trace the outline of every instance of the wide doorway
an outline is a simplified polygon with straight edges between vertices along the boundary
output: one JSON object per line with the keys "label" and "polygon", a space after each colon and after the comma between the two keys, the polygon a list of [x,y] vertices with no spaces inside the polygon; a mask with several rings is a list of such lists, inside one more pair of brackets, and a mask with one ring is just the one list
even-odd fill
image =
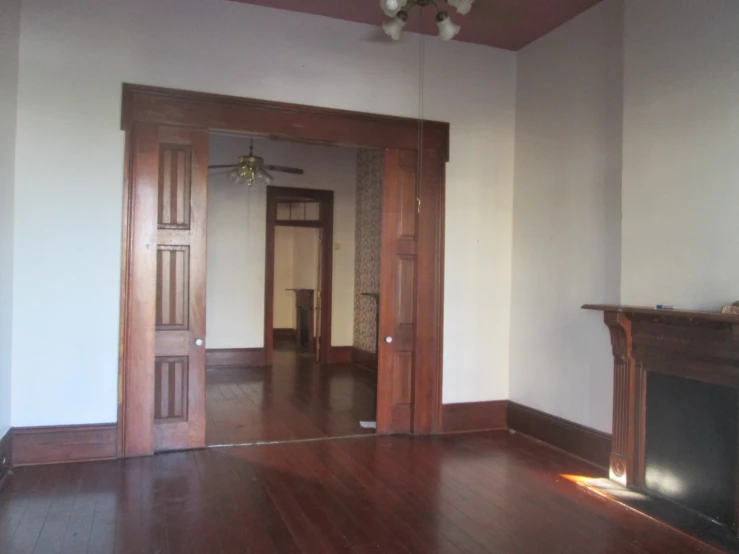
{"label": "wide doorway", "polygon": [[[214,446],[351,436],[375,432],[377,396],[377,331],[381,240],[383,151],[288,142],[243,135],[212,133],[210,137],[207,205],[206,370],[206,445]],[[238,176],[238,160],[247,155],[259,156],[267,170],[251,184]]]}
{"label": "wide doorway", "polygon": [[[378,433],[432,433],[441,430],[441,368],[442,362],[444,165],[448,158],[449,126],[444,123],[400,118],[124,84],[122,121],[126,136],[126,167],[124,204],[118,450],[121,456],[145,455],[160,451],[205,447],[206,443],[207,367],[271,367],[265,332],[265,305],[244,307],[228,300],[228,310],[253,310],[262,329],[249,328],[250,336],[263,335],[260,343],[214,343],[214,325],[207,320],[214,303],[207,300],[207,288],[213,284],[207,268],[214,251],[208,237],[210,165],[242,164],[258,155],[256,139],[306,144],[317,147],[343,147],[381,152],[382,179],[379,290],[354,290],[346,302],[353,304],[359,297],[376,304],[374,321],[377,368],[375,417]],[[320,364],[351,365],[361,358],[365,367],[373,357],[351,342],[335,341],[337,333],[353,332],[353,322],[338,325],[337,310],[347,305],[331,307],[331,332],[323,324],[325,314],[319,318],[318,350],[328,349]],[[229,157],[218,164],[211,160],[211,137],[216,134],[255,138],[253,156],[240,144],[237,158]],[[246,262],[247,277],[231,283],[233,289],[264,290],[267,269],[265,240],[263,264]],[[226,266],[242,261],[238,253],[225,251],[218,258]],[[266,229],[256,218],[247,218],[251,230]],[[330,253],[337,258],[343,246],[334,240]],[[224,329],[232,337],[242,337],[230,323]],[[314,182],[309,189],[329,190],[325,183]],[[335,213],[352,213],[335,201]],[[261,210],[265,202],[254,202],[248,209]],[[254,176],[254,167],[245,167],[243,176]],[[265,162],[265,170],[279,172],[269,166],[282,164]],[[338,283],[334,266],[333,287]]]}

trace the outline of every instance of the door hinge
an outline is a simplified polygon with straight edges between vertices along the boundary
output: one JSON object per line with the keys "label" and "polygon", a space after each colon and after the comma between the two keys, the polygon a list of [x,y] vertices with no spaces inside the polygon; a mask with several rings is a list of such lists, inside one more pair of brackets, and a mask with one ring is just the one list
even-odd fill
{"label": "door hinge", "polygon": [[420,214],[421,204],[421,199],[417,197],[417,213]]}

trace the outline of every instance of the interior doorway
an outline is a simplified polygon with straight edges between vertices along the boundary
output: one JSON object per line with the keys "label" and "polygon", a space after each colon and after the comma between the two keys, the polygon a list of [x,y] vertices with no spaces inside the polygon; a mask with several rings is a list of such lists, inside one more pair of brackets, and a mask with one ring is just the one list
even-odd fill
{"label": "interior doorway", "polygon": [[[289,333],[289,329],[275,326],[276,299],[282,299],[281,308],[294,316],[291,320],[294,324],[296,342],[315,355],[316,362],[329,363],[332,335],[333,278],[334,220],[334,192],[329,190],[268,186],[267,191],[266,208],[267,212],[266,229],[265,320],[264,328],[265,364],[272,365],[275,337]],[[290,242],[293,273],[287,283],[283,278],[278,285],[276,267],[284,267],[277,255],[276,238],[279,230],[285,244]],[[354,209],[346,205],[343,209]]]}
{"label": "interior doorway", "polygon": [[318,303],[321,298],[320,275],[320,255],[321,245],[320,228],[283,226],[278,225],[275,229],[274,252],[273,320],[272,325],[265,325],[265,329],[272,329],[273,349],[282,345],[289,345],[302,354],[309,355],[320,362],[320,307]]}
{"label": "interior doorway", "polygon": [[[375,421],[378,373],[353,365],[350,359],[329,365],[317,359],[324,336],[326,347],[352,349],[355,270],[355,229],[358,150],[354,148],[309,144],[213,132],[210,136],[207,221],[206,446],[216,446],[349,436],[374,432],[361,426],[360,421]],[[249,185],[231,176],[232,165],[249,150],[271,167],[288,168],[291,172],[271,171],[272,180]],[[374,226],[375,239],[379,241],[379,228]],[[329,330],[322,336],[321,325]],[[335,318],[338,329],[329,323]]]}
{"label": "interior doorway", "polygon": [[384,149],[382,223],[381,281],[379,295],[379,334],[376,411],[378,432],[432,433],[441,430],[441,362],[442,342],[444,165],[448,157],[448,124],[397,118],[124,84],[122,127],[128,132],[124,211],[118,447],[121,456],[145,455],[161,449],[199,448],[205,445],[205,349],[203,332],[205,272],[201,209],[207,186],[208,134],[214,130],[314,143]]}

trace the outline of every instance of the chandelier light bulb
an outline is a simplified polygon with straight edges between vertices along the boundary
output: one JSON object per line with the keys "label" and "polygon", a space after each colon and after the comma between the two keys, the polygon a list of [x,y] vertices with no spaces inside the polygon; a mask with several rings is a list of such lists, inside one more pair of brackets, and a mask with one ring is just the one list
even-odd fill
{"label": "chandelier light bulb", "polygon": [[385,33],[391,38],[396,41],[400,39],[401,32],[406,24],[408,17],[407,13],[403,11],[399,11],[395,17],[383,23],[382,27]]}
{"label": "chandelier light bulb", "polygon": [[456,24],[451,20],[446,12],[439,12],[436,18],[439,31],[439,37],[446,41],[451,40],[460,30],[460,26]]}
{"label": "chandelier light bulb", "polygon": [[272,175],[263,169],[260,169],[258,175],[258,180],[263,182],[267,185],[271,184],[272,183],[274,179]]}
{"label": "chandelier light bulb", "polygon": [[238,184],[242,184],[242,182],[240,178],[240,173],[238,169],[233,169],[233,170],[229,172],[229,177],[234,183]]}
{"label": "chandelier light bulb", "polygon": [[459,14],[464,15],[468,14],[471,10],[474,0],[454,0],[453,6],[454,6]]}
{"label": "chandelier light bulb", "polygon": [[406,4],[408,0],[379,0],[384,13],[390,17],[394,17]]}

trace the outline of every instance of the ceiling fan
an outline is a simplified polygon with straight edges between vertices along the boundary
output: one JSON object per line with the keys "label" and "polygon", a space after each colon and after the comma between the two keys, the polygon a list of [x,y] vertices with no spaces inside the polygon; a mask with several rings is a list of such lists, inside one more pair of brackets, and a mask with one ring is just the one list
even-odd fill
{"label": "ceiling fan", "polygon": [[253,139],[250,140],[249,155],[239,156],[237,164],[213,165],[209,165],[207,169],[232,169],[229,175],[237,184],[245,184],[250,187],[256,182],[261,182],[268,185],[273,181],[273,177],[268,171],[280,172],[298,175],[303,175],[305,170],[286,166],[264,164],[264,158],[253,155]]}

